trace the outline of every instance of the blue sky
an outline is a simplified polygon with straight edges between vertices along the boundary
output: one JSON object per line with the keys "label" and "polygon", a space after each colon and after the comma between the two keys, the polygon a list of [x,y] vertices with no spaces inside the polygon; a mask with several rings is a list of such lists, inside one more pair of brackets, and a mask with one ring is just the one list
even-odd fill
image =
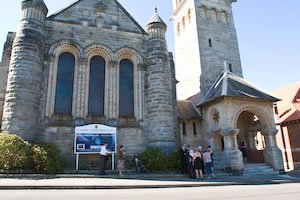
{"label": "blue sky", "polygon": [[[300,80],[300,0],[238,0],[238,2],[233,4],[234,19],[238,37],[239,45],[244,77],[248,81],[264,91],[269,92],[275,89]],[[158,13],[168,25],[168,30],[167,37],[169,50],[173,52],[174,46],[173,24],[169,19],[172,14],[172,0],[118,0],[136,20],[144,28],[153,13],[155,5],[158,7]],[[20,18],[22,0],[11,0],[1,4],[0,11],[0,44],[1,54],[6,37],[8,31],[17,31],[17,25]],[[49,10],[48,15],[52,14],[74,2],[74,0],[44,0]]]}

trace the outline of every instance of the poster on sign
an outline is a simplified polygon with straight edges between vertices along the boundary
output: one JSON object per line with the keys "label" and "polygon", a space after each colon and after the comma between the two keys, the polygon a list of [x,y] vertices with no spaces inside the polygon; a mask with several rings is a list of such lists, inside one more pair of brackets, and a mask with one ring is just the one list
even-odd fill
{"label": "poster on sign", "polygon": [[107,150],[113,153],[117,152],[116,151],[116,128],[114,127],[107,126],[100,124],[93,124],[91,125],[75,127],[75,134],[74,149],[74,153],[77,154],[88,154],[99,153],[102,145],[106,142],[108,142],[109,146],[108,145]]}

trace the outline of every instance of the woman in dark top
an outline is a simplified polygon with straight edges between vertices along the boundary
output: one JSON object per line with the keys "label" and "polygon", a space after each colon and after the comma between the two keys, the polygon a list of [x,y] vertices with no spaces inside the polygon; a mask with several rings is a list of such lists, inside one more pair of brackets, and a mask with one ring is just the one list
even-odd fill
{"label": "woman in dark top", "polygon": [[196,172],[196,176],[198,180],[200,177],[202,181],[203,179],[203,171],[204,167],[203,160],[202,156],[199,150],[197,148],[194,153],[193,162],[194,168]]}

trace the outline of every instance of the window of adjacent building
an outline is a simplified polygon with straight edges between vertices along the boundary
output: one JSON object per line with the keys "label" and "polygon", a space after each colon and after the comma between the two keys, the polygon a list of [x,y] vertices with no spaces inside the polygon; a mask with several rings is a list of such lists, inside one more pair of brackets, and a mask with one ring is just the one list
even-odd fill
{"label": "window of adjacent building", "polygon": [[72,114],[72,110],[73,88],[74,76],[75,62],[75,58],[73,54],[67,52],[60,54],[58,61],[57,75],[56,86],[55,100],[54,113],[57,114]]}
{"label": "window of adjacent building", "polygon": [[119,116],[122,117],[133,117],[134,115],[134,81],[133,77],[134,73],[133,68],[133,64],[130,60],[126,59],[123,59],[120,63],[119,85]]}
{"label": "window of adjacent building", "polygon": [[182,132],[183,136],[186,136],[186,123],[184,122],[182,122]]}
{"label": "window of adjacent building", "polygon": [[195,137],[197,134],[197,129],[196,124],[197,123],[193,122],[193,133]]}
{"label": "window of adjacent building", "polygon": [[95,56],[91,58],[90,63],[90,68],[89,89],[88,110],[88,115],[93,115],[104,116],[104,106],[105,76],[105,59],[99,56]]}

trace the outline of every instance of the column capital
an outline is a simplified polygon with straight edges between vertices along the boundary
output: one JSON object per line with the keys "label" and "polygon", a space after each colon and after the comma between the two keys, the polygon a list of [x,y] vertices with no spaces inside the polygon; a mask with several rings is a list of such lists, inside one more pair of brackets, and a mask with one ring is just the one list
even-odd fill
{"label": "column capital", "polygon": [[84,57],[80,57],[78,60],[78,64],[83,65],[87,64],[88,63],[88,59]]}
{"label": "column capital", "polygon": [[110,60],[108,64],[108,67],[115,68],[118,64],[118,62],[114,60]]}
{"label": "column capital", "polygon": [[278,129],[274,128],[275,129],[271,129],[261,130],[262,135],[267,136],[274,136],[278,133]]}
{"label": "column capital", "polygon": [[239,134],[239,129],[227,128],[226,129],[222,129],[220,132],[222,136],[237,136],[238,132]]}

